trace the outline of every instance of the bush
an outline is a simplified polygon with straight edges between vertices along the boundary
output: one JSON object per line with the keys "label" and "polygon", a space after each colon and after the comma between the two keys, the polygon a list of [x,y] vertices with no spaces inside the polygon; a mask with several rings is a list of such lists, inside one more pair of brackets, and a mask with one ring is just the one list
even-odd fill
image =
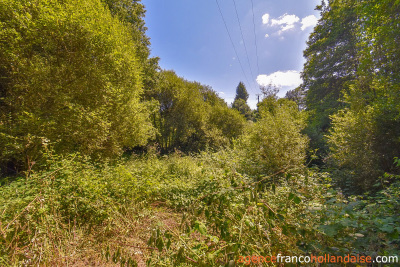
{"label": "bush", "polygon": [[327,137],[330,148],[330,162],[341,174],[343,178],[338,180],[339,185],[343,186],[344,189],[352,191],[355,193],[361,193],[371,190],[377,190],[373,188],[385,172],[390,173],[399,174],[400,169],[393,164],[393,158],[400,154],[400,133],[399,122],[398,87],[380,82],[376,82],[373,86],[374,91],[366,92],[360,92],[357,84],[351,88],[350,93],[345,96],[345,100],[350,103],[350,107],[344,109],[332,116],[332,128]]}
{"label": "bush", "polygon": [[241,153],[242,165],[246,173],[251,174],[272,174],[279,171],[298,168],[301,168],[305,162],[305,154],[308,143],[308,139],[301,132],[305,125],[304,120],[304,113],[298,111],[297,106],[294,102],[285,99],[277,100],[270,98],[266,98],[259,106],[260,119],[256,122],[249,125],[247,131],[238,142],[239,153]]}

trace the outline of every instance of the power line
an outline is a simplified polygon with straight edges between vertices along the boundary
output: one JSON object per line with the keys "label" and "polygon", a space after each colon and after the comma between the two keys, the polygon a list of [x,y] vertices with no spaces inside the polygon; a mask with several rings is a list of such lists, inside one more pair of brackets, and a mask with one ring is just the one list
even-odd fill
{"label": "power line", "polygon": [[234,5],[237,19],[238,21],[241,34],[244,46],[247,59],[248,64],[250,69],[251,76],[254,77],[251,66],[247,50],[246,43],[244,38],[242,29],[238,13],[236,4],[235,0],[233,0]]}
{"label": "power line", "polygon": [[261,74],[260,73],[259,69],[258,52],[257,39],[256,37],[255,22],[254,9],[253,0],[251,0],[252,8],[253,24],[254,34],[255,42],[256,52],[257,68],[257,75]]}
{"label": "power line", "polygon": [[229,32],[227,25],[221,10],[220,6],[218,2],[218,0],[216,0],[216,1],[220,14],[225,26],[227,32],[231,43],[237,58],[239,63],[244,76],[248,84],[250,85],[250,84],[245,73],[244,69],[242,65],[236,49],[234,45],[234,43]]}

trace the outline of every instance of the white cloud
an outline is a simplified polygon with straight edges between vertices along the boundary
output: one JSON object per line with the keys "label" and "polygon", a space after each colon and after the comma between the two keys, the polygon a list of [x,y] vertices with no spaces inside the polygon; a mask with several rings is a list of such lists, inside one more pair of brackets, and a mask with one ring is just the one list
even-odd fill
{"label": "white cloud", "polygon": [[315,15],[310,15],[308,16],[303,18],[301,22],[302,26],[301,25],[301,30],[303,30],[303,32],[306,28],[311,27],[315,27],[313,26],[317,25],[318,21],[317,17],[313,16]]}
{"label": "white cloud", "polygon": [[[267,13],[262,16],[263,24],[265,24],[271,27],[279,27],[279,29],[276,33],[280,35],[284,32],[295,28],[296,27],[301,23],[301,30],[304,31],[306,28],[313,27],[318,23],[318,19],[316,16],[312,15],[307,16],[301,19],[300,23],[300,18],[294,14],[290,15],[287,13],[277,18],[274,18],[270,19],[270,15]],[[269,36],[267,33],[265,36],[267,39]]]}
{"label": "white cloud", "polygon": [[221,96],[225,95],[225,93],[221,91],[222,92],[218,92],[219,95]]}
{"label": "white cloud", "polygon": [[268,24],[269,23],[269,19],[270,15],[267,13],[262,16],[262,20],[263,24]]}
{"label": "white cloud", "polygon": [[288,24],[290,25],[283,26],[281,27],[281,31],[279,32],[283,32],[294,28],[295,26],[292,24]]}
{"label": "white cloud", "polygon": [[290,70],[288,71],[279,71],[266,75],[267,74],[258,75],[257,79],[257,83],[262,86],[266,86],[270,84],[275,85],[279,87],[283,87],[288,86],[295,87],[299,86],[302,82],[299,71]]}
{"label": "white cloud", "polygon": [[290,15],[286,13],[278,18],[276,19],[271,19],[270,21],[270,15],[267,13],[262,16],[263,24],[266,24],[271,27],[278,26],[280,27],[280,30],[277,32],[280,36],[283,32],[294,28],[296,23],[298,23],[300,19],[295,15]]}
{"label": "white cloud", "polygon": [[298,17],[295,15],[288,15],[286,12],[285,14],[281,16],[277,19],[272,19],[271,22],[271,26],[278,25],[292,25],[297,22],[299,21],[299,17]]}
{"label": "white cloud", "polygon": [[271,26],[280,26],[280,31],[277,33],[281,34],[283,32],[294,28],[295,24],[295,23],[299,22],[300,18],[295,15],[288,15],[286,12],[285,14],[281,16],[277,19],[272,19],[271,22]]}

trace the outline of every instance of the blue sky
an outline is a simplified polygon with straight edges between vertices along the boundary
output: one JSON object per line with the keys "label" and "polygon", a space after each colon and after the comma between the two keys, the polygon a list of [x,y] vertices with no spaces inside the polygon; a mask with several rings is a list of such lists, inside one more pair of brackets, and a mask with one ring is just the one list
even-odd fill
{"label": "blue sky", "polygon": [[[302,52],[306,47],[306,42],[319,17],[319,12],[314,10],[315,6],[319,4],[321,0],[253,0],[253,10],[251,0],[217,0],[224,18],[232,40],[231,42],[219,10],[216,0],[141,0],[147,11],[145,21],[148,28],[147,34],[151,39],[151,55],[160,57],[160,66],[164,69],[173,70],[180,76],[188,80],[195,81],[211,86],[216,92],[230,104],[235,96],[236,87],[240,81],[244,82],[250,95],[248,102],[251,107],[255,109],[257,101],[256,94],[260,93],[259,86],[271,83],[281,87],[280,96],[284,96],[286,91],[297,87],[301,81],[299,75],[305,61]],[[240,25],[236,13],[237,9]],[[253,22],[253,13],[254,9],[254,25]],[[233,45],[237,51],[236,55]]]}

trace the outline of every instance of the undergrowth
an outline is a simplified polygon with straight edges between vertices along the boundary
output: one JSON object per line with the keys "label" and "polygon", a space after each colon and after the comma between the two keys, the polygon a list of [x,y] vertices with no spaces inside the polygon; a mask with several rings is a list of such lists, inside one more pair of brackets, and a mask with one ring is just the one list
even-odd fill
{"label": "undergrowth", "polygon": [[340,255],[350,253],[392,255],[399,249],[400,198],[399,183],[395,183],[374,196],[346,198],[330,186],[330,177],[325,173],[305,168],[290,168],[269,174],[248,175],[243,170],[241,163],[232,151],[225,150],[215,153],[206,152],[195,156],[184,156],[178,153],[167,156],[154,155],[133,156],[127,161],[95,163],[81,156],[55,157],[48,161],[46,169],[39,172],[31,171],[13,181],[2,180],[0,191],[0,265],[42,265],[46,266],[67,265],[137,266],[146,264],[152,266],[233,266],[240,256],[255,255],[290,255],[330,253]]}

